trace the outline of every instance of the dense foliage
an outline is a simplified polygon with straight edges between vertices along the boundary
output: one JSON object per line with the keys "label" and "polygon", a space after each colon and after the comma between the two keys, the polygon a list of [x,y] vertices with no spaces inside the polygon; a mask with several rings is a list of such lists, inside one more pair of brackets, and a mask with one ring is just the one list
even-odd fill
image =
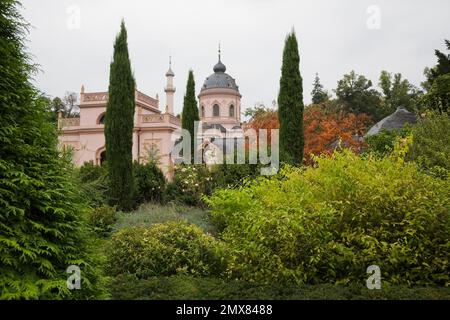
{"label": "dense foliage", "polygon": [[327,283],[344,283],[365,281],[367,266],[380,265],[384,283],[401,284],[424,284],[449,285],[450,210],[449,181],[437,179],[421,172],[415,164],[405,163],[398,157],[405,152],[400,149],[392,157],[379,159],[374,157],[362,158],[348,151],[334,154],[332,158],[319,158],[316,168],[298,169],[285,169],[277,176],[271,179],[261,179],[238,190],[218,190],[209,202],[213,209],[211,215],[223,230],[222,237],[230,247],[233,258],[228,270],[233,277],[262,282]]}
{"label": "dense foliage", "polygon": [[200,278],[187,276],[155,277],[140,280],[133,275],[122,275],[113,279],[109,286],[113,299],[136,300],[254,300],[372,300],[450,300],[450,288],[441,288],[419,287],[412,288],[405,286],[383,286],[381,290],[368,290],[362,283],[348,286],[337,286],[330,284],[324,284],[312,286],[285,285],[275,284],[264,285],[259,283],[231,280],[212,278]]}
{"label": "dense foliage", "polygon": [[147,227],[124,228],[113,235],[108,251],[108,270],[111,275],[132,274],[139,278],[145,278],[155,276],[166,276],[178,274],[188,274],[198,276],[219,276],[224,272],[226,265],[226,254],[223,246],[210,235],[205,234],[199,227],[182,222],[168,222],[163,224],[157,224]]}
{"label": "dense foliage", "polygon": [[450,136],[449,132],[450,126],[450,117],[448,113],[429,113],[427,116],[419,120],[419,123],[412,128],[411,133],[413,137],[413,143],[407,155],[407,159],[417,162],[422,167],[426,169],[432,169],[438,167],[448,170],[450,173]]}
{"label": "dense foliage", "polygon": [[109,93],[105,123],[106,157],[108,163],[108,167],[110,187],[110,203],[117,206],[122,210],[128,210],[132,209],[134,203],[133,199],[135,190],[132,166],[132,139],[134,124],[135,100],[135,81],[132,73],[128,50],[127,39],[127,33],[124,22],[122,20],[120,32],[115,40],[113,60],[110,66]]}
{"label": "dense foliage", "polygon": [[279,143],[280,161],[290,164],[301,164],[303,160],[304,137],[303,128],[303,96],[302,79],[299,67],[300,59],[298,49],[298,45],[295,32],[291,32],[286,38],[283,54],[283,61],[281,70],[280,87],[278,98],[278,114],[280,126],[279,137]]}
{"label": "dense foliage", "polygon": [[[29,82],[34,69],[25,51],[23,43],[27,26],[18,13],[18,2],[13,0],[0,1],[0,166],[0,299],[75,298],[96,297],[100,291],[97,286],[100,278],[93,259],[88,254],[89,250],[88,245],[89,234],[81,216],[86,209],[73,181],[70,163],[58,152],[55,128],[51,121],[51,115],[46,109],[37,91]],[[71,265],[76,265],[81,268],[83,276],[80,290],[70,291],[66,284],[67,275],[66,270]]]}
{"label": "dense foliage", "polygon": [[163,173],[159,168],[157,164],[153,161],[146,162],[148,163],[142,164],[134,163],[134,173],[136,181],[136,198],[135,200],[137,204],[140,204],[148,202],[156,202],[160,203],[164,201],[164,197],[166,186],[166,181],[165,177]]}
{"label": "dense foliage", "polygon": [[91,227],[98,235],[103,236],[107,236],[112,230],[112,228],[117,219],[116,213],[116,209],[107,205],[103,205],[90,210],[88,217],[88,221]]}
{"label": "dense foliage", "polygon": [[365,140],[368,146],[367,151],[375,155],[381,156],[385,156],[391,154],[394,149],[396,141],[400,138],[406,138],[410,134],[411,128],[408,126],[406,126],[400,130],[381,130],[378,134],[365,137]]}
{"label": "dense foliage", "polygon": [[108,203],[109,195],[109,187],[108,174],[106,166],[102,166],[94,165],[93,162],[85,162],[82,166],[75,170],[75,176],[77,183],[78,187],[87,203],[93,207],[97,207]]}

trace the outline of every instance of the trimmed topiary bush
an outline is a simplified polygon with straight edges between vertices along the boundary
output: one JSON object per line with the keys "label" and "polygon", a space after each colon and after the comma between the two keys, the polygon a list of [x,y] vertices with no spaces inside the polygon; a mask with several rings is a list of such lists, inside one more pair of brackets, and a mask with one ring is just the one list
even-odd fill
{"label": "trimmed topiary bush", "polygon": [[124,228],[113,235],[108,251],[108,272],[113,276],[125,273],[134,274],[139,278],[145,278],[155,276],[166,276],[178,274],[186,274],[198,276],[217,276],[222,274],[226,267],[226,258],[224,246],[210,235],[206,234],[198,227],[182,222],[168,222],[163,224],[155,224],[149,227],[142,227]]}

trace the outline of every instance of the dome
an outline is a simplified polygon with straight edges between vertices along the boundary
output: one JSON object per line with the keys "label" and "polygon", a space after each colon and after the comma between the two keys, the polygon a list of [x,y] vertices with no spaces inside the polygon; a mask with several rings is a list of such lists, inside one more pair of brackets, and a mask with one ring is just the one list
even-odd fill
{"label": "dome", "polygon": [[219,59],[219,62],[214,66],[213,71],[216,73],[220,72],[224,72],[226,71],[226,67]]}
{"label": "dome", "polygon": [[409,111],[402,107],[398,107],[394,113],[383,119],[376,124],[367,132],[366,136],[375,135],[379,133],[383,130],[391,131],[396,129],[400,129],[408,123],[413,124],[417,122],[417,116]]}
{"label": "dome", "polygon": [[239,91],[234,78],[232,78],[229,74],[225,73],[226,67],[219,58],[219,62],[213,67],[214,73],[208,77],[206,79],[202,87],[201,91],[208,89],[217,88],[227,88]]}

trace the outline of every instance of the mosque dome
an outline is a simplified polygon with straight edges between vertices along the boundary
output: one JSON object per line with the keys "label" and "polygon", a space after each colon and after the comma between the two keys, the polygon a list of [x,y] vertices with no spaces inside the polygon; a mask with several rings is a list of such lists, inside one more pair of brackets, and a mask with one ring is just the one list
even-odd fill
{"label": "mosque dome", "polygon": [[219,56],[219,60],[213,69],[214,73],[207,77],[201,89],[203,91],[208,89],[219,88],[225,88],[234,90],[239,91],[239,89],[236,84],[235,79],[225,72],[226,71],[226,67],[221,61]]}

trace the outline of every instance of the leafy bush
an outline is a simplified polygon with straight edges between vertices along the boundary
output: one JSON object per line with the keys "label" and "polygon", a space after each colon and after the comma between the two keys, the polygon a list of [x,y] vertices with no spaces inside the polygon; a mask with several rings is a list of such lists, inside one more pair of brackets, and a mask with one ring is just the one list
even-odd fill
{"label": "leafy bush", "polygon": [[214,189],[219,188],[239,187],[243,184],[245,180],[250,179],[256,178],[259,174],[260,166],[256,164],[221,164],[213,167],[212,170],[212,174]]}
{"label": "leafy bush", "polygon": [[117,219],[116,212],[116,207],[111,207],[107,205],[102,205],[102,206],[92,209],[89,213],[88,217],[88,221],[93,230],[99,234],[103,236],[109,234],[111,231],[113,226]]}
{"label": "leafy bush", "polygon": [[153,276],[163,276],[179,274],[189,274],[199,276],[221,275],[226,266],[225,251],[223,245],[211,236],[203,233],[198,227],[182,222],[169,222],[164,224],[155,224],[149,227],[142,227],[124,228],[113,235],[108,253],[109,274],[114,275],[125,273],[135,274],[139,278],[145,278]]}
{"label": "leafy bush", "polygon": [[429,113],[426,117],[420,120],[412,129],[413,143],[407,155],[407,159],[417,162],[422,167],[429,170],[438,167],[442,168],[446,170],[450,170],[450,136],[449,132],[450,126],[450,115],[447,113]]}
{"label": "leafy bush", "polygon": [[390,154],[394,149],[395,141],[399,138],[403,138],[409,135],[411,131],[411,127],[406,126],[399,130],[382,130],[380,133],[366,137],[365,140],[369,147],[368,151],[380,156],[384,156]]}
{"label": "leafy bush", "polygon": [[167,200],[189,205],[204,207],[203,197],[211,195],[215,189],[222,188],[233,188],[241,186],[245,180],[254,178],[258,176],[260,167],[252,164],[222,164],[213,166],[199,165],[178,165],[175,171],[174,180],[167,186]]}
{"label": "leafy bush", "polygon": [[76,177],[79,188],[84,198],[91,206],[96,207],[101,206],[108,203],[109,186],[107,178],[107,171],[106,166],[102,166],[94,165],[92,161],[90,162],[85,162],[80,168],[76,169]]}
{"label": "leafy bush", "polygon": [[153,300],[271,300],[341,300],[345,299],[358,300],[404,300],[418,300],[422,299],[431,300],[450,300],[450,288],[388,286],[383,286],[381,290],[369,290],[364,285],[336,286],[328,284],[314,285],[304,285],[300,286],[275,284],[265,285],[259,283],[212,278],[196,278],[187,276],[155,277],[140,280],[133,275],[122,275],[113,278],[109,286],[113,299],[132,300],[136,299]]}
{"label": "leafy bush", "polygon": [[276,282],[313,283],[348,283],[352,281],[364,281],[367,277],[366,268],[371,265],[380,266],[384,283],[403,284],[430,284],[449,285],[450,231],[450,211],[449,181],[437,179],[421,172],[415,164],[403,162],[393,158],[359,157],[347,150],[330,158],[317,158],[317,167],[304,169],[284,168],[279,175],[269,179],[262,178],[240,189],[217,191],[208,202],[212,208],[211,217],[222,224],[223,231],[221,235],[231,250],[232,260],[228,268],[233,277],[266,283]]}
{"label": "leafy bush", "polygon": [[213,179],[207,165],[178,165],[175,169],[173,181],[167,185],[167,200],[192,206],[203,206],[202,195],[211,195],[214,186]]}
{"label": "leafy bush", "polygon": [[[25,50],[24,44],[27,24],[21,19],[18,1],[9,0],[0,2],[0,144],[0,299],[50,299],[73,298],[94,298],[104,293],[101,284],[101,274],[97,268],[96,257],[91,254],[89,236],[86,226],[81,217],[86,207],[74,183],[71,166],[67,158],[58,151],[56,130],[52,122],[46,101],[30,83],[34,68]],[[66,269],[71,265],[78,265],[82,271],[81,290],[69,291],[66,282],[68,276]]]}
{"label": "leafy bush", "polygon": [[148,202],[163,202],[163,198],[166,184],[166,180],[164,175],[155,162],[149,161],[148,163],[142,164],[134,163],[134,173],[136,181],[137,190],[136,199],[137,204]]}

